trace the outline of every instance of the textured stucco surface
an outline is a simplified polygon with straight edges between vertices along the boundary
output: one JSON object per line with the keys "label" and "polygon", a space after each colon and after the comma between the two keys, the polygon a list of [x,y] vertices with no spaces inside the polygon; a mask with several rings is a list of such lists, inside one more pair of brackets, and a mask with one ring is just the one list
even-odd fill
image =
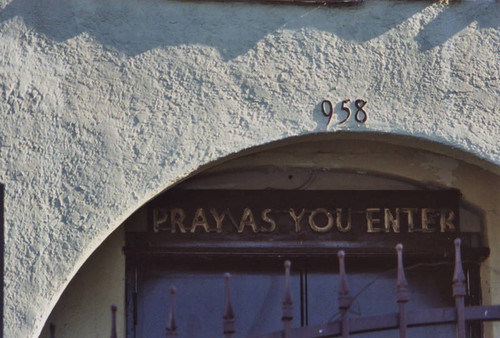
{"label": "textured stucco surface", "polygon": [[[48,314],[72,276],[107,235],[148,199],[202,166],[244,149],[293,136],[338,131],[382,133],[416,137],[457,148],[486,161],[480,164],[498,173],[500,109],[500,3],[479,2],[448,5],[426,3],[368,1],[360,6],[344,8],[319,6],[286,6],[254,4],[99,0],[0,0],[0,179],[6,185],[5,226],[5,337],[37,337]],[[339,127],[337,114],[328,129],[319,105],[324,98],[337,104],[346,99],[367,99],[368,123],[361,125],[352,120]]]}

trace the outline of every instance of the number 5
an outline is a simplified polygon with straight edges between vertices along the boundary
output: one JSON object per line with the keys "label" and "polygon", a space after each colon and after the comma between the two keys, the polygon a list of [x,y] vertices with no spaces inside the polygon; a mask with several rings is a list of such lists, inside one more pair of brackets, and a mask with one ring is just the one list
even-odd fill
{"label": "number 5", "polygon": [[347,117],[342,121],[338,124],[340,125],[346,123],[347,121],[350,117],[351,113],[349,108],[344,105],[347,104],[351,101],[348,99],[343,101],[342,102],[341,110],[345,111],[347,113]]}

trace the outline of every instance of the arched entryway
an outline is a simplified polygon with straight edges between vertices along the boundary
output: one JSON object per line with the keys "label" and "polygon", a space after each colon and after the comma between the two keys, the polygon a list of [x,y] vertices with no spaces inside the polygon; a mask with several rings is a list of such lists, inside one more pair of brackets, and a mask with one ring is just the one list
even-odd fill
{"label": "arched entryway", "polygon": [[[397,145],[379,140],[311,139],[305,138],[292,144],[276,145],[270,149],[262,149],[224,162],[205,170],[177,185],[176,189],[243,189],[348,190],[433,190],[445,188],[454,188],[461,191],[464,201],[460,210],[462,230],[474,233],[477,246],[488,246],[489,238],[496,233],[492,226],[495,215],[491,213],[498,201],[498,194],[494,187],[498,184],[496,175],[470,163],[419,147]],[[123,310],[125,306],[125,258],[120,250],[125,244],[125,232],[139,231],[148,224],[147,208],[143,207],[136,211],[92,256],[72,282],[54,310],[49,321],[55,322],[61,335],[77,329],[81,332],[94,332],[99,329],[106,330],[109,322],[108,307],[111,302],[119,304]],[[492,277],[489,270],[483,268],[482,277],[483,284],[482,295],[488,302],[490,289],[487,285]],[[126,332],[125,323],[126,311],[122,311],[120,322],[122,333]],[[482,266],[488,266],[493,263],[491,258]]]}

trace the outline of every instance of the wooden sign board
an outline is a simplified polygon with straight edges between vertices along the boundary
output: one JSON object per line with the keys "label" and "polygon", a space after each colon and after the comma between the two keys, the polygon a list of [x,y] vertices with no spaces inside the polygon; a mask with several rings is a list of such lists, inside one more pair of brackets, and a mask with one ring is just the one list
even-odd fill
{"label": "wooden sign board", "polygon": [[456,190],[422,191],[315,191],[277,190],[172,190],[149,203],[149,232],[129,239],[129,246],[155,248],[161,251],[212,252],[216,251],[247,252],[268,251],[317,253],[334,248],[355,248],[386,249],[400,242],[420,250],[430,249],[446,245],[452,247],[452,239],[460,236],[459,219],[460,193]]}
{"label": "wooden sign board", "polygon": [[151,207],[151,231],[156,232],[167,232],[178,238],[203,237],[207,239],[230,235],[235,238],[247,237],[280,236],[295,237],[299,239],[324,237],[333,238],[342,238],[351,234],[370,233],[385,233],[392,236],[401,233],[459,233],[459,214],[458,209],[459,195],[457,191],[285,191],[268,191],[222,190],[212,191],[182,190],[155,202]]}

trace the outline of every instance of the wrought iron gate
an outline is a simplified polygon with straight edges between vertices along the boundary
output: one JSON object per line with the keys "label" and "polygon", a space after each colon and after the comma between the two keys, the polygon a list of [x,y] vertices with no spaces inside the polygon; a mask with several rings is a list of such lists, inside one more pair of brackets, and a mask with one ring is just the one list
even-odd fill
{"label": "wrought iron gate", "polygon": [[[293,304],[290,289],[290,273],[291,265],[290,261],[285,261],[285,281],[281,320],[283,326],[283,330],[254,337],[255,338],[293,338],[334,337],[348,337],[353,334],[399,329],[399,337],[406,338],[408,328],[419,326],[426,326],[444,324],[456,324],[456,337],[461,338],[466,338],[466,321],[489,321],[500,320],[500,305],[486,306],[465,306],[464,301],[466,294],[465,276],[463,271],[460,247],[461,243],[460,239],[455,239],[455,259],[454,272],[452,280],[452,291],[456,307],[435,308],[416,311],[407,311],[407,304],[409,300],[408,284],[405,275],[403,263],[403,247],[400,243],[396,246],[397,260],[397,276],[396,281],[398,312],[381,315],[356,318],[350,318],[349,312],[353,303],[353,298],[349,292],[349,285],[345,267],[345,251],[338,251],[340,282],[338,288],[338,298],[340,319],[320,324],[294,328],[290,327],[293,317]],[[237,330],[230,292],[230,273],[225,273],[225,296],[222,331],[225,338],[235,338]],[[165,335],[169,338],[179,337],[178,328],[175,311],[175,296],[176,290],[173,286],[170,290],[171,300]],[[117,338],[116,327],[116,306],[112,306],[112,321],[111,338]],[[51,337],[55,338],[55,327],[51,324]]]}

